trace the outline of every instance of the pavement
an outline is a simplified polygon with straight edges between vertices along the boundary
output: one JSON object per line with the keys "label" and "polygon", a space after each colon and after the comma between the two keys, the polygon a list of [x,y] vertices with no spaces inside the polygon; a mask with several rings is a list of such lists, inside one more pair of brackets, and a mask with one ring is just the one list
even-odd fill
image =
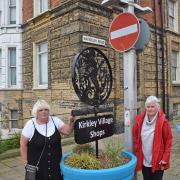
{"label": "pavement", "polygon": [[[175,126],[176,124],[180,122],[174,121],[170,123],[171,124],[173,136],[173,143],[171,157],[171,168],[165,171],[163,180],[180,180],[180,134],[178,134],[176,129]],[[15,157],[7,158],[0,160],[0,180],[24,180],[24,168],[21,163],[21,159],[20,156],[13,156]],[[62,147],[63,148],[63,152],[66,152],[73,148],[74,145],[72,143],[71,145],[67,145]],[[137,180],[143,180],[141,172],[138,172],[137,175]],[[123,144],[124,134],[121,134],[117,136],[122,142]]]}

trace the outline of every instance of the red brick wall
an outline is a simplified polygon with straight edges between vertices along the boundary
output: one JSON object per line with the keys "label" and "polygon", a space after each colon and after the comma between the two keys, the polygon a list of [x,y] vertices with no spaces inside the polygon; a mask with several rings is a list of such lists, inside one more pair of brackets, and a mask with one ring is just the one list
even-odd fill
{"label": "red brick wall", "polygon": [[52,9],[57,6],[59,5],[60,1],[61,0],[51,0],[50,4],[51,2],[51,9]]}
{"label": "red brick wall", "polygon": [[33,0],[23,0],[23,22],[25,22],[33,17]]}
{"label": "red brick wall", "polygon": [[[23,0],[23,22],[26,22],[27,20],[32,18],[33,16],[33,0]],[[143,15],[143,19],[144,18],[150,23],[154,24],[154,0],[148,0],[150,1],[144,0],[139,0],[139,4],[143,7],[146,7],[147,6],[152,8],[153,12],[145,15]],[[161,0],[155,0],[156,4],[156,21],[158,26],[160,26],[161,21],[160,20],[160,8],[159,1]],[[51,9],[55,8],[57,6],[61,3],[62,0],[50,0],[50,5]]]}
{"label": "red brick wall", "polygon": [[156,2],[156,20],[157,26],[160,26],[161,23],[160,18],[161,20],[160,15],[160,7],[159,2],[160,0],[148,0],[150,1],[144,0],[140,0],[139,3],[142,7],[146,7],[146,6],[150,7],[153,11],[152,13],[148,13],[148,14],[142,16],[146,19],[146,20],[152,24],[154,24],[155,20],[154,19],[154,1]]}
{"label": "red brick wall", "polygon": [[[32,18],[33,16],[33,0],[23,0],[23,22],[26,22],[27,20]],[[52,9],[59,5],[59,4],[61,0],[50,0],[50,8]]]}

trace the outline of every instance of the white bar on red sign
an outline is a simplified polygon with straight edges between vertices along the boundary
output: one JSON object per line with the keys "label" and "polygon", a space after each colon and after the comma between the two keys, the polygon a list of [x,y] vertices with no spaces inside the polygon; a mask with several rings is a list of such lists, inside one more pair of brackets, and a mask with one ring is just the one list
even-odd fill
{"label": "white bar on red sign", "polygon": [[127,27],[113,31],[111,33],[111,39],[114,39],[129,35],[133,33],[136,33],[138,31],[138,27],[137,24],[133,24],[135,25],[131,25]]}

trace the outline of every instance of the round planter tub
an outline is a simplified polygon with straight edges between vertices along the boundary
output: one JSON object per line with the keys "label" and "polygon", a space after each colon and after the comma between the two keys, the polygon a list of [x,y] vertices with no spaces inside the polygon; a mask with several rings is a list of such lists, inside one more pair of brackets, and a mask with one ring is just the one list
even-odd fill
{"label": "round planter tub", "polygon": [[117,167],[105,169],[95,170],[91,170],[83,169],[73,168],[69,166],[64,164],[64,160],[72,153],[67,153],[63,155],[60,165],[62,174],[63,174],[64,178],[64,180],[105,180],[132,180],[134,176],[135,169],[137,160],[135,156],[131,152],[125,151],[123,151],[121,155],[130,157],[131,160],[127,163],[123,165],[121,165]]}

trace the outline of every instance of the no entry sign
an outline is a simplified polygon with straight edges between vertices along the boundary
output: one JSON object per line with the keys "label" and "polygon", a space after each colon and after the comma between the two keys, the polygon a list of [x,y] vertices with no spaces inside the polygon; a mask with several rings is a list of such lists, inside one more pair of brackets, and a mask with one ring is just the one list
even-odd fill
{"label": "no entry sign", "polygon": [[130,13],[126,12],[121,14],[120,14],[113,20],[109,29],[109,40],[112,47],[116,50],[122,52],[126,51],[133,47],[138,39],[140,32],[140,27],[139,22],[135,15],[134,15]]}

